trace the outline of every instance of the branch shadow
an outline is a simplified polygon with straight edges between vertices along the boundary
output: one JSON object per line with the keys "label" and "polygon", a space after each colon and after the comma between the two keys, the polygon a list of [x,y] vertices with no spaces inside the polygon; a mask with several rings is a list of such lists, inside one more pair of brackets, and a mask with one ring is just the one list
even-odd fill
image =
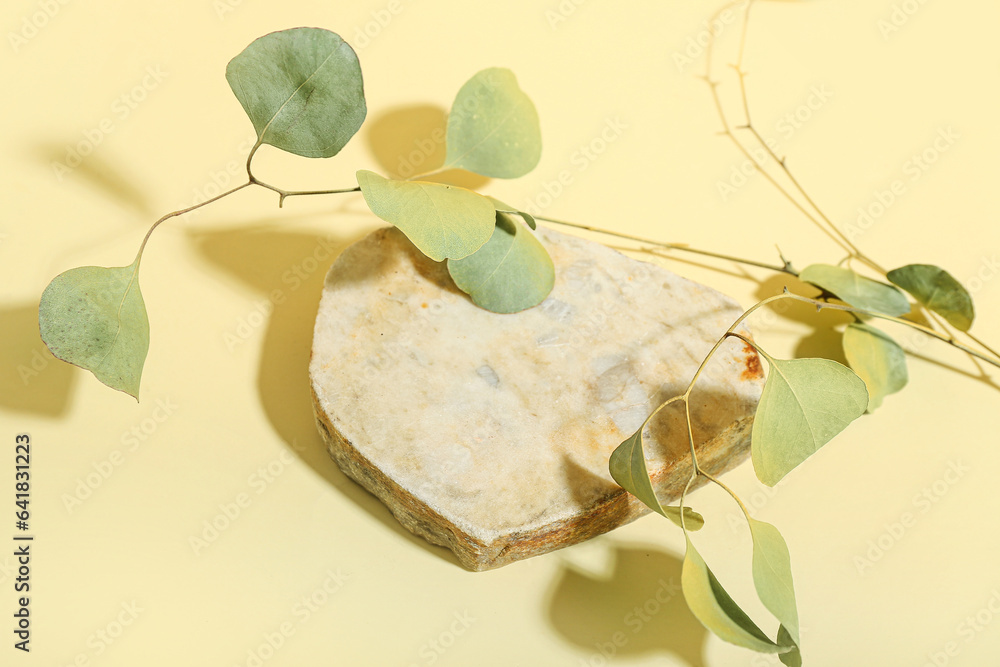
{"label": "branch shadow", "polygon": [[314,325],[325,276],[330,265],[344,249],[358,239],[302,232],[280,231],[263,219],[253,226],[219,231],[189,232],[189,238],[199,253],[215,266],[260,292],[272,307],[266,326],[259,364],[257,388],[266,417],[288,448],[326,482],[378,521],[408,542],[458,566],[458,562],[450,550],[433,545],[406,530],[377,498],[341,472],[329,454],[317,428],[313,410],[308,368],[310,359]]}
{"label": "branch shadow", "polygon": [[[78,177],[96,190],[132,209],[139,214],[142,220],[151,219],[154,214],[152,207],[142,188],[128,177],[125,170],[119,169],[107,161],[97,153],[92,153],[81,158],[79,164],[58,175],[59,179]],[[49,143],[35,146],[35,154],[38,159],[48,165],[65,164],[68,144],[64,145]]]}
{"label": "branch shadow", "polygon": [[[442,108],[432,104],[402,106],[391,108],[367,123],[367,140],[374,157],[387,176],[396,179],[405,179],[439,169],[444,163],[446,155],[446,144],[447,112]],[[449,183],[475,191],[489,182],[489,178],[463,170],[454,169],[421,180]]]}
{"label": "branch shadow", "polygon": [[595,576],[564,562],[547,595],[546,609],[548,624],[563,640],[591,654],[585,664],[606,664],[614,657],[635,657],[668,652],[691,667],[704,667],[704,649],[708,633],[690,611],[680,590],[682,561],[674,555],[650,546],[638,544],[615,545],[613,556],[614,567],[610,577]]}
{"label": "branch shadow", "polygon": [[38,323],[38,303],[7,305],[0,308],[4,342],[0,349],[0,407],[14,411],[56,418],[64,415],[68,409],[71,393],[79,369],[54,357],[41,339]]}

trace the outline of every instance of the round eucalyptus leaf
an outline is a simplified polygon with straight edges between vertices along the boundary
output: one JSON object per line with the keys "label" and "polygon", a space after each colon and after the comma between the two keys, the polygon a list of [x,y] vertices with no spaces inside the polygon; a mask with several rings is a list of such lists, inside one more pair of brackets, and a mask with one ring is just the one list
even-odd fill
{"label": "round eucalyptus leaf", "polygon": [[260,142],[300,156],[317,158],[335,156],[359,129],[367,113],[360,65],[353,49],[337,34],[325,29],[302,27],[270,33],[257,39],[229,62],[226,72],[227,81],[252,122]]}
{"label": "round eucalyptus leaf", "polygon": [[39,309],[39,327],[42,339],[55,357],[90,371],[104,384],[138,398],[140,379],[149,344],[149,324],[137,277],[138,259],[131,266],[110,268],[91,266],[70,269],[55,277],[42,293]]}
{"label": "round eucalyptus leaf", "polygon": [[514,74],[506,68],[490,68],[478,72],[459,90],[448,117],[446,137],[446,155],[444,169],[461,168],[484,176],[500,178],[517,178],[530,172],[538,164],[541,154],[541,134],[538,114],[531,100],[519,87]]}
{"label": "round eucalyptus leaf", "polygon": [[476,252],[462,259],[448,261],[448,270],[457,286],[469,295],[476,305],[496,313],[514,313],[538,305],[548,296],[554,284],[555,274],[553,262],[545,249],[530,230],[518,224],[506,214],[496,212],[496,228],[489,240]]}

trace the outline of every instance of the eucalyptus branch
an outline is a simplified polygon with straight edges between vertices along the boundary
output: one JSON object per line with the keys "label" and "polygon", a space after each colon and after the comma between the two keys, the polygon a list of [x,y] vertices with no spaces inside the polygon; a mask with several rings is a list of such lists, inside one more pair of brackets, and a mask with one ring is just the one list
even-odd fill
{"label": "eucalyptus branch", "polygon": [[316,190],[286,190],[262,181],[253,174],[252,169],[252,160],[258,148],[263,144],[259,138],[249,152],[246,163],[246,169],[250,184],[256,185],[272,191],[279,195],[279,208],[282,208],[286,198],[296,196],[324,195],[329,194],[339,194],[357,192],[361,190],[360,186],[356,186],[351,188]]}
{"label": "eucalyptus branch", "polygon": [[806,303],[810,303],[816,306],[817,310],[826,309],[838,310],[867,316],[906,326],[944,342],[964,352],[996,367],[1000,368],[1000,359],[992,358],[981,352],[960,343],[947,333],[943,333],[908,319],[888,315],[843,304],[837,304],[810,298],[789,292],[786,292],[783,296]]}
{"label": "eucalyptus branch", "polygon": [[351,188],[334,189],[324,190],[285,190],[264,182],[252,176],[252,184],[257,185],[277,193],[279,196],[279,208],[283,207],[284,200],[289,197],[300,196],[338,194],[360,192],[361,188],[358,186]]}
{"label": "eucalyptus branch", "polygon": [[[784,157],[779,157],[753,124],[748,99],[746,80],[747,73],[743,68],[747,40],[750,12],[757,0],[746,0],[736,63],[731,64],[736,73],[745,123],[734,127],[724,109],[718,89],[719,82],[712,79],[716,35],[711,32],[706,50],[706,66],[704,78],[710,87],[713,100],[723,128],[722,134],[730,138],[739,151],[752,163],[765,178],[809,220],[849,253],[838,265],[856,259],[869,267],[882,277],[887,277],[887,271],[877,262],[860,250],[832,221],[819,206],[789,168]],[[814,212],[812,213],[769,173],[764,162],[757,159],[735,134],[734,129],[741,129],[749,131],[756,143],[777,166],[791,184],[794,190]],[[993,357],[987,357],[956,341],[949,326],[928,309],[931,317],[944,331],[944,335],[930,334],[962,350],[995,366],[1000,366],[1000,354],[992,347],[974,335],[966,331],[962,333]],[[734,2],[723,7],[713,17],[713,21],[723,12],[731,9],[740,3]]]}
{"label": "eucalyptus branch", "polygon": [[789,263],[783,260],[784,265],[776,265],[705,250],[693,248],[686,244],[669,243],[604,229],[582,224],[535,215],[535,219],[551,223],[606,235],[646,244],[661,248],[700,255],[766,269],[777,272],[797,276],[797,272],[793,269]]}
{"label": "eucalyptus branch", "polygon": [[[789,202],[816,226],[844,249],[853,254],[851,247],[838,238],[835,234],[825,227],[821,220],[812,213],[800,202],[793,197],[769,172],[761,162],[757,160],[736,136],[728,117],[725,112],[718,90],[719,81],[714,80],[712,76],[715,46],[715,34],[711,33],[706,48],[706,68],[705,73],[702,77],[710,88],[716,110],[723,126],[722,135],[729,138],[744,157],[758,168],[759,173],[783,195],[787,198]],[[722,13],[744,1],[740,0],[725,6],[716,12],[709,21],[714,23]],[[748,0],[748,11],[754,0]],[[778,160],[780,165],[784,160]],[[741,43],[741,55],[743,46]]]}
{"label": "eucalyptus branch", "polygon": [[138,270],[138,266],[146,244],[153,231],[162,223],[171,218],[183,215],[219,200],[247,187],[253,184],[249,181],[209,199],[186,208],[171,212],[163,216],[153,223],[147,232],[142,241],[136,257],[136,270]]}

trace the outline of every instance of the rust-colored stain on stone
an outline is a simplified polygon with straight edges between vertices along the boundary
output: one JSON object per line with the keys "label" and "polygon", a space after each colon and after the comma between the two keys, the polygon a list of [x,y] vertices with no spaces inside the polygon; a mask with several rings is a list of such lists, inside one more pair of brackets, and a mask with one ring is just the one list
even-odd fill
{"label": "rust-colored stain on stone", "polygon": [[745,360],[745,367],[741,375],[741,379],[746,381],[764,378],[759,356],[751,345],[745,344],[744,351],[747,356]]}

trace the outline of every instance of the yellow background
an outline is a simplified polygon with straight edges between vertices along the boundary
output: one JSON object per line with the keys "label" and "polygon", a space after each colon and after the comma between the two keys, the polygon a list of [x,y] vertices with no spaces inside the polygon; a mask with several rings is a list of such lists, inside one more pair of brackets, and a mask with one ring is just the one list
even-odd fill
{"label": "yellow background", "polygon": [[[305,363],[325,264],[296,287],[287,274],[328,243],[338,251],[379,224],[358,195],[290,199],[280,211],[272,192],[248,190],[159,229],[145,252],[141,278],[153,333],[139,404],[43,353],[35,322],[38,296],[54,275],[75,265],[128,265],[148,224],[238,173],[252,128],[224,79],[225,63],[257,36],[306,24],[335,29],[357,48],[365,76],[369,120],[339,157],[310,161],[263,148],[256,163],[260,177],[288,188],[351,187],[356,168],[386,171],[385,157],[439,120],[461,84],[481,67],[509,66],[540,111],[545,148],[539,168],[522,180],[484,183],[483,191],[526,207],[565,169],[573,180],[545,211],[547,215],[774,262],[776,242],[796,266],[840,260],[840,252],[756,174],[724,201],[718,189],[744,161],[719,130],[696,45],[717,3],[680,2],[384,0],[347,2],[6,0],[0,13],[3,96],[0,238],[0,545],[13,544],[13,438],[22,431],[32,435],[33,651],[28,657],[12,649],[12,547],[0,546],[0,665],[245,665],[274,632],[293,630],[264,665],[600,665],[617,634],[615,665],[777,665],[705,634],[676,595],[665,603],[679,574],[682,538],[672,524],[649,517],[587,544],[480,574],[461,570],[447,553],[405,533],[383,506],[340,473],[323,450],[310,411]],[[1000,313],[996,169],[1000,4],[986,0],[961,3],[873,0],[762,3],[754,10],[746,61],[754,121],[832,218],[845,228],[899,178],[906,190],[856,241],[883,265],[935,262],[976,288],[977,333],[996,344]],[[834,441],[771,493],[756,482],[748,463],[725,477],[757,513],[782,529],[791,549],[807,665],[983,665],[1000,655],[1000,622],[987,607],[999,589],[996,388],[980,380],[966,356],[930,343],[910,359],[910,386]],[[746,532],[731,501],[713,489],[689,498],[711,523],[699,544],[736,599],[752,600]],[[815,330],[801,312],[759,320],[757,338],[776,355],[837,354],[835,338]],[[752,303],[784,282],[762,270],[743,271],[727,263],[670,261],[670,268]],[[196,552],[189,541],[242,493],[250,501],[209,546]],[[905,169],[947,127],[959,136],[916,181]],[[102,140],[78,167],[58,177],[51,164],[96,131]],[[583,171],[576,152],[616,120],[625,128]],[[113,456],[118,463],[86,500],[68,509],[64,499]],[[871,567],[857,565],[878,541],[891,546]],[[275,289],[284,297],[268,318],[254,315]],[[797,112],[807,119],[790,134],[781,119]],[[226,346],[243,321],[251,327],[245,340]],[[97,633],[117,633],[119,617],[130,622],[109,645]],[[915,519],[901,534],[894,526],[908,511]],[[952,462],[969,468],[958,477],[947,473]],[[633,608],[657,609],[639,622]],[[694,64],[677,64],[689,47]],[[936,502],[918,501],[928,487]]]}

